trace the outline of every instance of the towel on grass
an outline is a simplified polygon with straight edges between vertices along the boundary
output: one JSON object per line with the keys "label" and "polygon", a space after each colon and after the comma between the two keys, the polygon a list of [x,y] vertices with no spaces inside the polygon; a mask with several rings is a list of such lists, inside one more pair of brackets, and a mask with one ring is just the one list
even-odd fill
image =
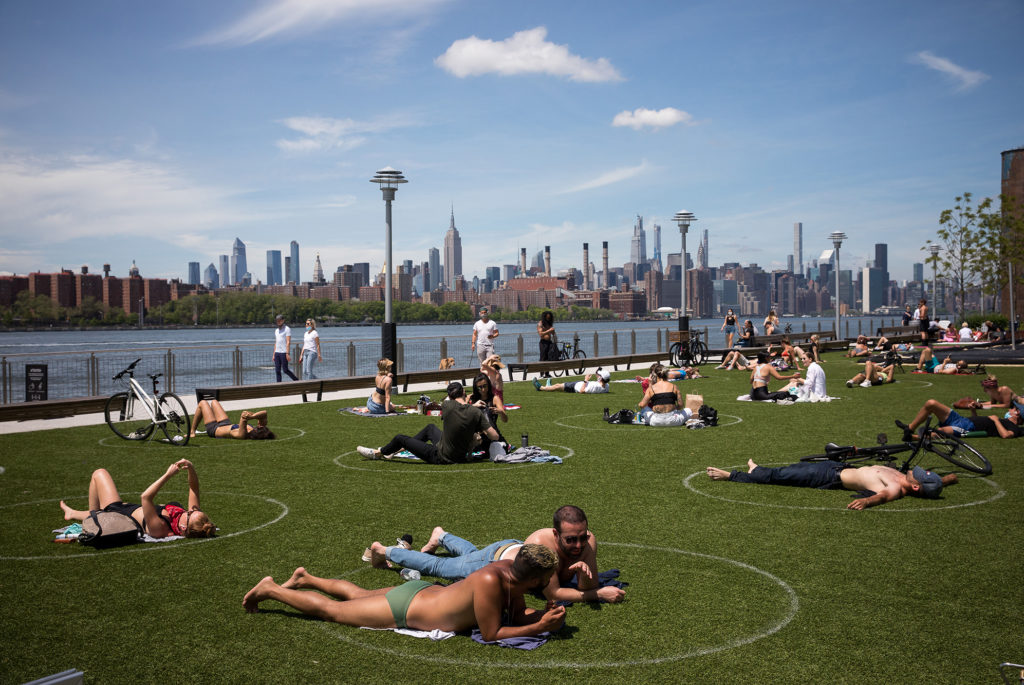
{"label": "towel on grass", "polygon": [[[51,531],[56,534],[55,540],[64,540],[77,539],[82,532],[82,527],[80,523],[74,523]],[[184,539],[184,536],[174,535],[163,538],[155,538],[147,534],[143,534],[140,539],[143,543],[161,543]]]}
{"label": "towel on grass", "polygon": [[474,628],[471,634],[471,638],[478,643],[488,645],[497,645],[503,647],[527,650],[532,650],[541,646],[546,643],[550,636],[550,632],[545,632],[535,636],[508,638],[495,641],[487,641],[482,638],[482,634],[478,628]]}
{"label": "towel on grass", "polygon": [[[736,397],[737,401],[753,402],[755,400],[752,400],[750,394],[747,394]],[[760,402],[774,403],[774,400],[761,400]]]}
{"label": "towel on grass", "polygon": [[453,632],[440,630],[436,629],[428,631],[418,630],[406,628],[376,628],[363,626],[361,629],[366,630],[373,630],[390,631],[411,637],[429,639],[433,641],[438,641],[447,639],[457,635]]}
{"label": "towel on grass", "polygon": [[490,459],[496,463],[521,463],[532,462],[541,463],[545,462],[558,464],[562,464],[562,458],[553,455],[548,451],[535,446],[519,447],[512,452],[507,454],[499,454]]}
{"label": "towel on grass", "polygon": [[[620,573],[619,569],[609,569],[598,573],[598,587],[610,587],[625,588],[629,583],[618,580]],[[578,589],[576,578],[561,586],[566,588]],[[557,601],[557,605],[568,607],[573,606],[573,601]],[[599,601],[604,604],[604,599]]]}
{"label": "towel on grass", "polygon": [[338,409],[338,413],[347,413],[357,416],[378,418],[413,415],[421,415],[413,408],[400,407],[396,405],[396,407],[403,410],[397,413],[377,414],[371,413],[365,406],[345,407]]}

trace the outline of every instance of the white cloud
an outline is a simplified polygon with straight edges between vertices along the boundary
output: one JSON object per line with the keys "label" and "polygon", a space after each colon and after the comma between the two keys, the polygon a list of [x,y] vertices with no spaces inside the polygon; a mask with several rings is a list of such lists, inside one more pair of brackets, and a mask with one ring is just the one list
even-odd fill
{"label": "white cloud", "polygon": [[640,165],[629,167],[618,168],[600,175],[588,181],[558,192],[557,194],[565,194],[594,189],[623,181],[637,176],[652,168],[645,159]]}
{"label": "white cloud", "polygon": [[305,153],[326,150],[344,150],[351,149],[365,142],[366,138],[355,134],[364,133],[377,133],[401,127],[413,126],[417,123],[411,118],[400,115],[379,117],[373,121],[361,122],[350,119],[341,119],[325,117],[291,117],[280,121],[284,126],[305,136],[297,139],[281,139],[276,142],[277,148],[290,153]]}
{"label": "white cloud", "polygon": [[295,35],[313,32],[333,23],[370,17],[379,17],[390,20],[424,14],[450,0],[354,0],[271,0],[225,28],[207,34],[194,41],[199,45],[247,45],[283,34]]}
{"label": "white cloud", "polygon": [[980,71],[972,71],[960,66],[945,58],[937,56],[928,51],[921,51],[912,56],[909,60],[913,63],[921,64],[945,75],[955,83],[957,92],[967,91],[979,85],[991,77]]}
{"label": "white cloud", "polygon": [[568,47],[546,41],[547,31],[544,26],[515,33],[512,37],[502,41],[481,40],[475,36],[455,41],[444,54],[435,59],[435,64],[460,78],[491,73],[506,75],[531,74],[548,74],[582,82],[621,81],[622,77],[606,58],[589,60],[570,53]]}
{"label": "white cloud", "polygon": [[647,127],[658,129],[682,123],[689,126],[697,125],[690,113],[671,107],[667,107],[660,110],[652,110],[644,108],[638,108],[631,112],[627,111],[621,112],[614,117],[612,125],[618,127],[626,126],[638,130]]}

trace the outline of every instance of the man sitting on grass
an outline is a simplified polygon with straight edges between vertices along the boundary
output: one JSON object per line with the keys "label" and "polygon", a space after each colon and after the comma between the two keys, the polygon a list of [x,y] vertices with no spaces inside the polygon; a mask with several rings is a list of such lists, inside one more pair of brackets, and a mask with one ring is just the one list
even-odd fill
{"label": "man sitting on grass", "polygon": [[483,411],[469,402],[461,382],[452,382],[447,387],[448,398],[442,405],[442,415],[443,431],[431,422],[414,436],[398,434],[386,445],[378,449],[358,445],[357,450],[365,459],[390,459],[404,448],[415,456],[431,464],[447,464],[468,462],[473,449],[481,442],[478,433],[497,443],[501,438]]}
{"label": "man sitting on grass", "polygon": [[[557,555],[557,570],[542,591],[549,600],[564,601],[594,601],[601,600],[612,603],[622,601],[625,591],[613,586],[599,587],[596,557],[596,538],[589,530],[586,515],[578,506],[566,505],[555,511],[552,528],[541,528],[527,537],[525,543],[512,539],[501,540],[479,549],[469,542],[447,532],[440,526],[434,528],[430,540],[418,552],[399,546],[386,547],[376,541],[370,547],[371,561],[375,567],[384,568],[390,562],[436,577],[451,579],[463,578],[492,563],[505,560],[514,560],[521,551],[532,544],[543,545]],[[442,546],[449,552],[449,556],[436,556],[432,553]],[[576,576],[578,589],[563,586]]]}
{"label": "man sitting on grass", "polygon": [[1022,426],[1021,411],[1024,407],[1020,402],[1014,401],[1013,405],[1003,417],[991,416],[977,416],[976,407],[971,407],[972,417],[964,417],[949,407],[929,398],[908,426],[897,421],[897,425],[904,429],[904,440],[908,442],[914,439],[914,433],[931,415],[936,417],[940,422],[937,430],[949,435],[961,435],[974,431],[984,431],[987,436],[1007,439],[1019,437],[1024,434],[1024,426]]}
{"label": "man sitting on grass", "polygon": [[595,374],[587,374],[582,381],[562,383],[544,386],[540,384],[539,380],[535,379],[533,381],[535,389],[541,391],[563,391],[567,393],[593,394],[606,393],[609,391],[609,387],[610,373],[599,368],[596,372],[596,381],[590,379],[595,378]]}
{"label": "man sitting on grass", "polygon": [[[288,581],[278,586],[270,576],[265,577],[243,597],[243,607],[250,613],[256,613],[262,600],[277,600],[308,615],[350,626],[377,628],[407,628],[426,631],[437,630],[457,632],[478,626],[485,641],[537,635],[560,628],[564,621],[565,609],[549,601],[544,611],[525,608],[524,592],[545,586],[557,565],[557,557],[543,545],[525,545],[514,561],[496,562],[449,586],[434,585],[428,582],[415,580],[396,587],[366,590],[346,580],[318,578],[299,566]],[[336,598],[332,599],[316,592],[302,592],[306,589],[316,590]],[[503,620],[503,612],[507,612],[507,620]]]}
{"label": "man sitting on grass", "polygon": [[862,387],[868,387],[895,382],[895,363],[885,366],[867,359],[863,372],[857,374],[845,383],[849,389],[859,384]]}
{"label": "man sitting on grass", "polygon": [[788,466],[772,468],[762,467],[749,460],[747,473],[736,470],[727,471],[713,467],[706,467],[707,474],[714,480],[726,480],[743,483],[769,484],[824,489],[843,489],[870,494],[852,501],[847,505],[848,509],[859,510],[878,505],[910,495],[934,499],[938,498],[944,486],[958,481],[955,473],[942,476],[917,466],[908,475],[888,466],[876,465],[857,467],[836,461],[810,462],[800,462]]}

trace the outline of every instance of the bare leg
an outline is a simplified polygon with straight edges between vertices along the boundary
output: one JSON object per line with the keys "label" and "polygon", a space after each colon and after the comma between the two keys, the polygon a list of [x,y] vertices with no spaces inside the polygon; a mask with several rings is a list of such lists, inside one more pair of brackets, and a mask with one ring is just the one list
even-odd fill
{"label": "bare leg", "polygon": [[561,383],[548,386],[541,386],[538,390],[545,391],[562,391],[564,387],[564,384]]}
{"label": "bare leg", "polygon": [[121,499],[112,478],[107,470],[102,468],[94,471],[90,480],[88,496],[88,510],[76,510],[67,505],[64,501],[59,502],[63,512],[65,520],[83,520],[88,517],[90,511],[103,509],[108,505]]}
{"label": "bare leg", "polygon": [[69,521],[83,521],[89,516],[89,511],[77,510],[70,508],[63,500],[59,502],[64,515],[64,520]]}
{"label": "bare leg", "polygon": [[388,603],[382,594],[343,601],[334,600],[317,593],[285,588],[275,583],[272,577],[267,576],[254,586],[243,598],[243,606],[247,612],[255,613],[258,609],[260,602],[271,599],[281,602],[300,611],[305,614],[351,626],[364,626],[378,628],[393,628],[395,623]]}
{"label": "bare leg", "polygon": [[438,526],[433,529],[433,530],[429,540],[425,545],[421,547],[420,551],[426,553],[433,553],[440,545],[440,539],[447,533],[442,527]]}
{"label": "bare leg", "polygon": [[916,369],[921,371],[924,365],[924,364],[931,360],[933,356],[932,350],[926,346],[922,351],[917,364]]}
{"label": "bare leg", "polygon": [[389,589],[371,590],[366,590],[349,581],[340,579],[328,579],[317,577],[311,574],[303,567],[299,567],[293,573],[290,579],[279,586],[285,589],[311,589],[326,593],[339,600],[347,600],[385,594]]}
{"label": "bare leg", "polygon": [[933,399],[929,399],[919,411],[912,422],[909,425],[911,432],[925,422],[929,414],[936,416],[940,421],[944,421],[948,417],[951,409]]}

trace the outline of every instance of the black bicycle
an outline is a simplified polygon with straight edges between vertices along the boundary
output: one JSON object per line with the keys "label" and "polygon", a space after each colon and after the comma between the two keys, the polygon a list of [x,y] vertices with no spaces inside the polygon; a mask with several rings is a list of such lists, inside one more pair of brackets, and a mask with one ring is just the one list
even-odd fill
{"label": "black bicycle", "polygon": [[579,348],[579,336],[574,336],[573,343],[565,342],[561,343],[557,361],[577,360],[579,364],[575,367],[568,369],[555,369],[553,372],[555,376],[566,375],[581,375],[585,370],[586,366],[585,362],[586,358],[585,352]]}
{"label": "black bicycle", "polygon": [[697,366],[701,365],[706,361],[708,349],[706,343],[701,339],[702,333],[699,331],[691,331],[690,336],[688,341],[681,341],[673,343],[669,349],[669,354],[671,362],[675,367],[693,366]]}
{"label": "black bicycle", "polygon": [[[825,446],[825,453],[807,456],[800,459],[805,462],[836,461],[847,463],[858,463],[877,461],[906,473],[914,466],[916,461],[927,452],[935,454],[965,470],[982,475],[991,475],[993,466],[982,454],[959,438],[944,433],[936,428],[930,427],[930,417],[913,440],[889,444],[886,433],[880,433],[877,437],[877,445],[868,447],[842,446],[830,443]],[[909,456],[899,465],[897,455],[908,452]],[[906,425],[897,420],[895,425],[905,431],[909,429]]]}

